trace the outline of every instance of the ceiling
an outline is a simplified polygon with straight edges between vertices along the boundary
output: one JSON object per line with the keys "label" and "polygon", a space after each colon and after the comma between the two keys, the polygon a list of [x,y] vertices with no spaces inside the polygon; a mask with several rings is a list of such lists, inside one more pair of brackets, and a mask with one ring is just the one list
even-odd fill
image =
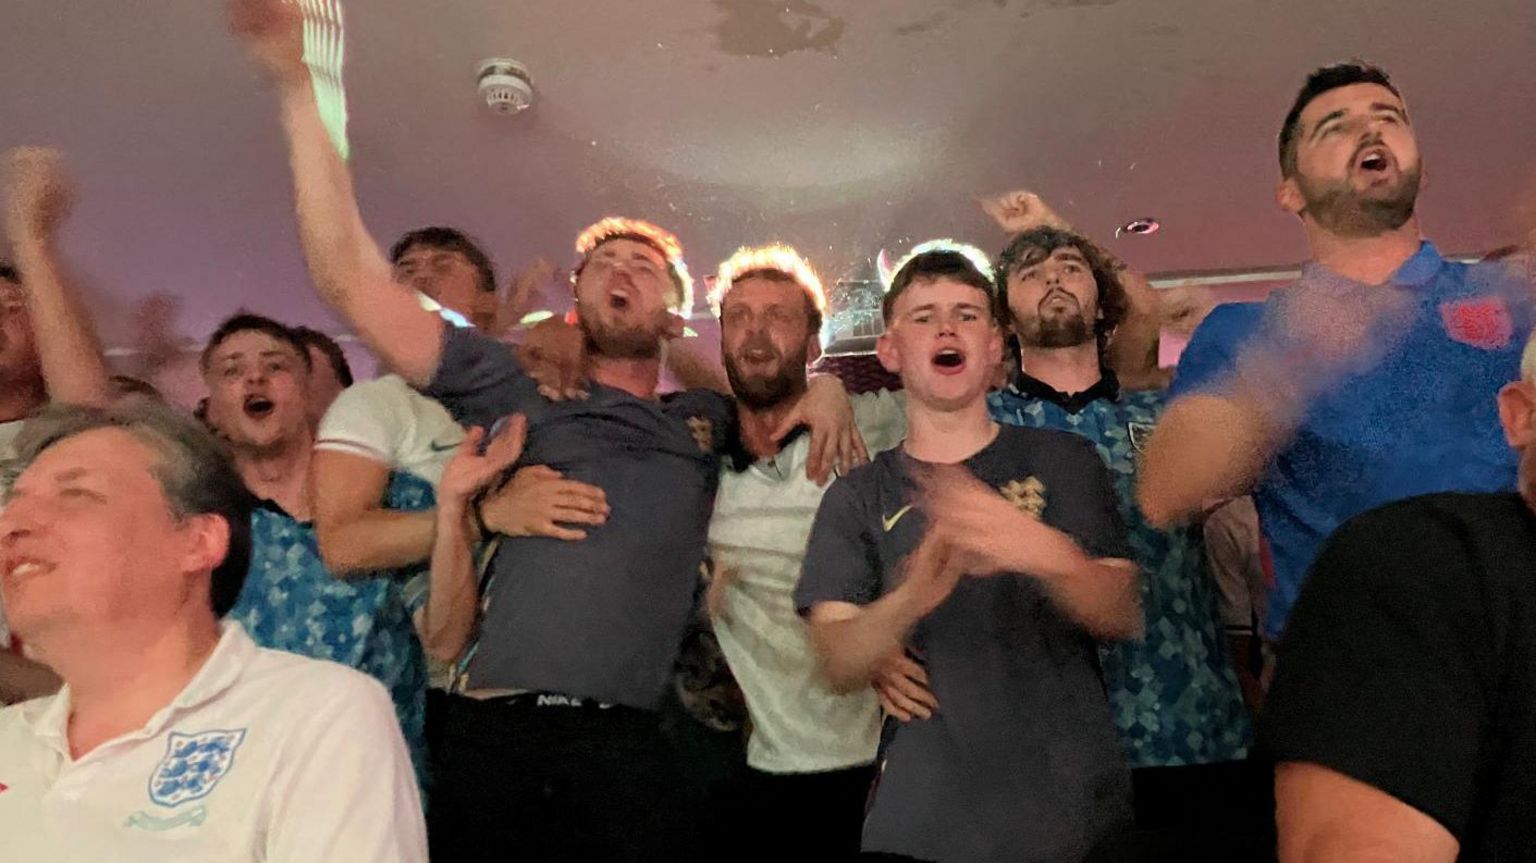
{"label": "ceiling", "polygon": [[[1517,236],[1521,195],[1536,201],[1535,4],[1525,0],[786,0],[571,0],[564,2],[345,0],[351,158],[366,220],[383,241],[422,223],[456,224],[483,240],[506,276],[540,253],[566,265],[578,229],[610,212],[648,217],[679,232],[696,272],[706,272],[737,244],[780,239],[800,246],[827,276],[868,275],[873,254],[935,236],[957,236],[995,247],[1001,239],[975,207],[974,195],[1023,186],[1039,192],[1070,220],[1147,272],[1291,264],[1306,255],[1300,230],[1271,204],[1276,127],[1306,71],[1324,62],[1363,54],[1391,70],[1411,101],[1429,171],[1425,226],[1445,251],[1485,250]],[[128,308],[157,290],[182,298],[181,331],[199,338],[238,305],[337,331],[308,286],[297,244],[273,99],[226,32],[217,0],[8,0],[0,41],[0,146],[47,144],[66,151],[82,192],[64,248],[94,293],[109,342],[129,339]],[[538,90],[534,109],[512,118],[490,114],[473,92],[478,60],[507,55],[528,65]],[[1143,215],[1162,220],[1156,236],[1113,239],[1114,226]]]}

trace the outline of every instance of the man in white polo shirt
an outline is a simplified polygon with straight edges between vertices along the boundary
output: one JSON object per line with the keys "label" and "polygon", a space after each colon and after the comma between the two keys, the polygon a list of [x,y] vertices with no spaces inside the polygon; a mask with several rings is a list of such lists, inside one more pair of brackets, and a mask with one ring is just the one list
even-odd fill
{"label": "man in white polo shirt", "polygon": [[250,497],[220,446],[193,421],[155,404],[141,403],[113,409],[55,408],[28,423],[18,445],[19,474],[0,519],[0,585],[13,627],[66,682],[59,694],[0,710],[0,828],[6,860],[59,862],[155,860],[394,863],[426,860],[424,828],[416,784],[390,700],[377,681],[338,665],[256,647],[238,624],[218,622],[239,595],[250,556]]}
{"label": "man in white polo shirt", "polygon": [[[880,703],[871,687],[850,693],[834,693],[819,670],[805,622],[796,613],[792,597],[813,520],[825,489],[806,476],[812,441],[804,434],[777,443],[777,432],[807,387],[807,365],[820,356],[819,332],[825,303],[822,285],[810,265],[788,246],[743,248],[721,265],[710,301],[721,323],[722,356],[737,408],[743,444],[750,456],[724,468],[708,533],[712,565],[711,614],[716,638],[744,695],[753,725],[747,753],[748,773],[742,826],[755,859],[795,859],[856,854],[880,731]],[[906,433],[903,402],[883,392],[851,398],[856,423],[870,452],[893,448]]]}

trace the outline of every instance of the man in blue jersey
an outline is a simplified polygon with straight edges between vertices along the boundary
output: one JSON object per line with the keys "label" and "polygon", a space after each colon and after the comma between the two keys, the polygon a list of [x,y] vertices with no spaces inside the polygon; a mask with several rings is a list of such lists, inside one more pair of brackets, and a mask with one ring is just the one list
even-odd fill
{"label": "man in blue jersey", "polygon": [[1515,487],[1516,461],[1500,436],[1494,395],[1518,374],[1520,347],[1532,323],[1529,277],[1516,268],[1521,259],[1471,266],[1448,262],[1422,237],[1414,209],[1423,172],[1418,147],[1403,99],[1384,71],[1372,66],[1349,62],[1319,69],[1307,79],[1284,122],[1278,145],[1282,174],[1276,201],[1302,221],[1313,255],[1297,284],[1275,291],[1265,303],[1220,309],[1197,331],[1178,370],[1172,405],[1148,445],[1139,494],[1142,507],[1154,524],[1167,524],[1194,515],[1217,501],[1252,491],[1273,567],[1264,636],[1276,640],[1322,543],[1342,522],[1362,512],[1409,496],[1446,491],[1504,491]]}

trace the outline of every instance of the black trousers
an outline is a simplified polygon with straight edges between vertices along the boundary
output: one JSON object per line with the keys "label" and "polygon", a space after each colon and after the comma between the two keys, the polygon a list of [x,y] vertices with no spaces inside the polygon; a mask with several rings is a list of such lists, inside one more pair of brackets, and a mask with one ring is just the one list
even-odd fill
{"label": "black trousers", "polygon": [[865,811],[874,773],[873,765],[840,770],[802,774],[772,774],[751,769],[743,783],[740,814],[737,819],[742,861],[852,860],[858,854]]}
{"label": "black trousers", "polygon": [[641,863],[696,860],[694,817],[698,809],[694,784],[682,781],[674,749],[662,733],[657,714],[623,707],[544,705],[533,695],[513,701],[482,701],[452,695],[443,701],[435,756],[432,804],[429,813],[429,841],[433,863],[473,863],[524,860]]}

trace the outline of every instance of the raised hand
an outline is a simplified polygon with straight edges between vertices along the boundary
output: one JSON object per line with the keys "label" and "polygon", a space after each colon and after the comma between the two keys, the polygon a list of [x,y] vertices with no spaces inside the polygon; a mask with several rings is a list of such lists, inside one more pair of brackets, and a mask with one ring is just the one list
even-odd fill
{"label": "raised hand", "polygon": [[471,427],[443,472],[437,491],[442,498],[465,502],[487,487],[513,465],[521,455],[526,437],[526,418],[518,413],[508,417],[503,429],[481,452],[481,446],[486,432],[480,427]]}
{"label": "raised hand", "polygon": [[248,51],[269,78],[280,84],[308,83],[309,71],[304,61],[304,21],[302,11],[292,0],[230,0],[228,7],[231,31],[244,42]]}
{"label": "raised hand", "polygon": [[1023,190],[1017,190],[979,200],[980,207],[1009,235],[1022,233],[1040,227],[1052,227],[1067,230],[1071,229],[1068,223],[1058,215],[1035,193]]}
{"label": "raised hand", "polygon": [[967,575],[989,575],[1006,572],[1018,572],[1039,575],[1054,573],[1085,560],[1080,548],[1065,534],[1021,510],[996,490],[982,483],[961,466],[943,466],[927,471],[918,478],[923,511],[929,522],[929,532],[949,547],[951,557]]}
{"label": "raised hand", "polygon": [[21,147],[10,151],[6,157],[7,230],[14,241],[45,239],[50,237],[69,215],[74,199],[73,188],[65,172],[60,154],[48,148]]}
{"label": "raised hand", "polygon": [[538,257],[524,270],[513,278],[503,297],[495,301],[494,320],[492,327],[493,334],[499,337],[516,327],[532,308],[539,296],[540,289],[558,276],[558,268],[546,258]]}

